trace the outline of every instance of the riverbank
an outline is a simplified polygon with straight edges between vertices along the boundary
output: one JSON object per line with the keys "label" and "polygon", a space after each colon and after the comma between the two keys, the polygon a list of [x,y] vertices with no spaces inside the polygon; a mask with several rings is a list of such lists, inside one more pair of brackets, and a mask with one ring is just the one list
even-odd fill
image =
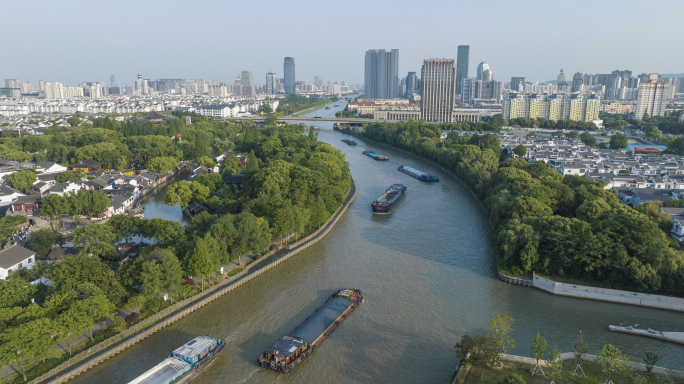
{"label": "riverbank", "polygon": [[[482,382],[493,383],[499,382],[509,374],[518,374],[528,383],[548,383],[550,378],[540,375],[532,376],[531,372],[537,363],[535,358],[505,354],[501,354],[503,365],[502,369],[494,369],[487,366],[484,371],[484,381],[480,381],[480,368],[473,368],[469,365],[463,364],[458,367],[453,383],[478,383]],[[606,381],[601,373],[601,369],[596,360],[596,355],[584,354],[581,359],[584,376],[573,376],[576,358],[573,352],[567,352],[560,355],[564,363],[561,376],[562,382],[581,383]],[[666,375],[673,379],[682,380],[684,372],[653,366],[651,373],[657,375]],[[642,376],[648,371],[646,364],[629,361],[625,365]],[[545,368],[549,366],[548,361],[540,360],[539,365]]]}
{"label": "riverbank", "polygon": [[31,381],[31,383],[62,383],[84,372],[178,320],[184,317],[229,292],[287,260],[316,243],[326,236],[349,207],[356,197],[356,187],[353,180],[343,202],[326,223],[313,233],[293,244],[276,251],[272,251],[233,276],[226,276],[223,281],[190,298],[177,303],[115,336],[73,357],[47,373]]}

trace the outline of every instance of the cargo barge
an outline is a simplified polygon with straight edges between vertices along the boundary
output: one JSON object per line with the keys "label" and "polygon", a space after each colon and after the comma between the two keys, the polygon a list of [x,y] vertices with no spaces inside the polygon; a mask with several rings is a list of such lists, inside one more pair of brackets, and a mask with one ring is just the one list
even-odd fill
{"label": "cargo barge", "polygon": [[270,369],[282,373],[288,373],[314,351],[319,344],[337,328],[342,321],[362,302],[362,291],[355,289],[341,289],[329,297],[327,301],[290,334],[281,338],[278,342],[265,351],[257,360],[258,365],[263,368]]}
{"label": "cargo barge", "polygon": [[392,184],[387,190],[381,197],[371,203],[371,206],[374,213],[389,213],[393,208],[396,203],[403,195],[407,188],[402,184]]}
{"label": "cargo barge", "polygon": [[428,174],[416,169],[409,166],[401,165],[398,169],[399,171],[422,181],[429,182],[438,182],[439,178],[435,175]]}
{"label": "cargo barge", "polygon": [[132,381],[128,384],[181,384],[188,383],[209,366],[215,359],[225,346],[224,340],[207,336],[199,336],[172,352],[170,356],[154,367]]}
{"label": "cargo barge", "polygon": [[352,140],[342,139],[341,141],[351,146],[353,146],[357,145],[357,142],[356,142]]}
{"label": "cargo barge", "polygon": [[380,155],[374,152],[369,151],[365,151],[362,153],[372,158],[377,161],[387,161],[390,159],[386,156]]}

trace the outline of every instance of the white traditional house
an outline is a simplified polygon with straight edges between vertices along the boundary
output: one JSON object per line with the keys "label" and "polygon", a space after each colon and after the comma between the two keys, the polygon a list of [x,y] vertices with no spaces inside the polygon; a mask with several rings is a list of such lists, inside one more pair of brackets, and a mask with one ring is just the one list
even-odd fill
{"label": "white traditional house", "polygon": [[674,208],[664,207],[660,209],[665,213],[669,215],[673,223],[670,235],[672,237],[678,242],[684,241],[684,208]]}
{"label": "white traditional house", "polygon": [[19,245],[9,245],[0,251],[0,279],[8,280],[9,276],[9,272],[18,270],[20,268],[31,268],[34,266],[36,258],[34,252]]}
{"label": "white traditional house", "polygon": [[39,173],[48,174],[62,173],[68,170],[68,168],[59,164],[55,162],[49,161],[42,161],[36,163],[36,169]]}
{"label": "white traditional house", "polygon": [[57,183],[53,186],[47,191],[47,195],[52,194],[63,196],[71,192],[76,192],[83,189],[81,184],[72,182],[71,181],[66,183]]}
{"label": "white traditional house", "polygon": [[26,195],[15,189],[3,184],[0,184],[0,206],[7,206],[13,201],[20,196],[26,196]]}

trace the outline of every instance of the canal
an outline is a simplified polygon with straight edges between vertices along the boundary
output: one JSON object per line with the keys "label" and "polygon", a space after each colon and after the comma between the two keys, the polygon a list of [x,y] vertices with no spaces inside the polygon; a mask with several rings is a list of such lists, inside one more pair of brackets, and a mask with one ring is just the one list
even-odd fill
{"label": "canal", "polygon": [[[327,237],[283,264],[213,302],[76,378],[72,383],[126,383],[158,363],[172,351],[196,335],[206,334],[226,339],[227,347],[215,362],[192,383],[417,383],[446,383],[456,366],[454,345],[464,333],[477,334],[494,314],[507,314],[515,319],[513,338],[517,347],[510,352],[528,357],[530,346],[537,332],[564,351],[570,351],[580,329],[594,352],[608,342],[616,345],[634,360],[640,360],[646,350],[664,356],[661,365],[673,367],[682,363],[683,347],[653,340],[608,332],[607,325],[640,323],[640,327],[671,331],[684,331],[684,322],[680,313],[554,296],[535,289],[504,284],[495,277],[495,252],[491,244],[489,223],[486,214],[467,189],[438,168],[399,152],[356,139],[358,146],[348,146],[340,141],[347,136],[332,130],[332,123],[318,123],[318,138],[345,152],[358,192],[356,200]],[[309,358],[286,376],[256,368],[256,358],[280,337],[289,333],[323,303],[329,294],[342,287],[355,287],[363,290],[366,300]],[[390,215],[372,215],[369,204],[392,183],[404,183],[408,187],[406,195]],[[423,183],[396,170],[402,163],[438,175],[441,181],[433,184]],[[377,162],[362,154],[362,150],[372,150],[390,157],[390,162]],[[330,116],[345,106],[341,101],[338,107],[311,112],[308,116]],[[163,207],[163,194],[161,190],[150,202],[167,214],[172,208]],[[182,218],[179,210],[164,218]]]}

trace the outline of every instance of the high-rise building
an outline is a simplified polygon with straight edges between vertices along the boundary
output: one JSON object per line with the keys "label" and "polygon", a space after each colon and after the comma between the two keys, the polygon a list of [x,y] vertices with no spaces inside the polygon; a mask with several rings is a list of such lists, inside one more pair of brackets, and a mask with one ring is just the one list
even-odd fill
{"label": "high-rise building", "polygon": [[399,97],[399,88],[398,65],[399,52],[396,48],[388,52],[384,50],[367,50],[365,57],[365,72],[364,97],[375,99],[387,99]]}
{"label": "high-rise building", "polygon": [[16,79],[5,79],[4,82],[5,84],[5,88],[21,88],[20,84],[22,83]]}
{"label": "high-rise building", "polygon": [[284,62],[284,79],[285,93],[288,95],[296,95],[295,76],[295,63],[294,58],[290,57],[285,57]]}
{"label": "high-rise building", "polygon": [[641,120],[646,113],[649,116],[663,116],[665,111],[665,105],[669,92],[669,84],[667,79],[660,79],[658,73],[651,73],[648,79],[640,82],[638,90],[636,108],[634,117]]}
{"label": "high-rise building", "polygon": [[476,80],[483,80],[483,75],[484,71],[489,69],[489,65],[485,62],[484,61],[480,63],[477,68],[477,75]]}
{"label": "high-rise building", "polygon": [[421,108],[420,115],[422,121],[445,122],[452,122],[455,103],[456,89],[456,66],[453,59],[429,59],[424,61],[421,73]]}
{"label": "high-rise building", "polygon": [[411,94],[415,94],[419,91],[418,84],[418,79],[416,73],[417,72],[408,72],[408,74],[405,80],[406,86],[406,92],[407,96]]}
{"label": "high-rise building", "polygon": [[276,76],[275,72],[271,71],[269,71],[266,76],[266,88],[265,93],[269,94],[270,95],[274,95],[277,93],[276,84]]}
{"label": "high-rise building", "polygon": [[112,74],[110,77],[110,84],[113,85],[115,84],[115,76]]}
{"label": "high-rise building", "polygon": [[526,82],[525,77],[512,77],[510,86],[511,90],[516,91],[522,91],[524,90],[524,86]]}
{"label": "high-rise building", "polygon": [[240,93],[246,95],[253,96],[256,94],[256,90],[254,81],[252,77],[252,71],[242,71],[238,81],[240,89]]}
{"label": "high-rise building", "polygon": [[457,94],[461,94],[463,82],[463,80],[468,78],[469,62],[469,45],[459,45],[457,53],[457,69],[456,86]]}
{"label": "high-rise building", "polygon": [[550,120],[562,120],[589,121],[598,120],[600,108],[600,98],[596,96],[579,93],[567,94],[563,93],[555,94],[525,94],[513,92],[504,94],[502,104],[502,116],[507,122],[511,119],[523,117],[532,119],[543,118]]}
{"label": "high-rise building", "polygon": [[139,73],[138,75],[137,73],[137,78],[135,86],[136,92],[139,95],[143,94],[143,75]]}
{"label": "high-rise building", "polygon": [[487,68],[488,69],[483,70],[482,75],[482,81],[492,81],[493,79],[493,71]]}
{"label": "high-rise building", "polygon": [[566,79],[565,74],[563,69],[561,69],[560,72],[557,77],[557,85],[559,86],[566,85]]}
{"label": "high-rise building", "polygon": [[315,76],[314,79],[314,85],[318,88],[319,88],[324,84],[323,79],[322,79],[317,76]]}

